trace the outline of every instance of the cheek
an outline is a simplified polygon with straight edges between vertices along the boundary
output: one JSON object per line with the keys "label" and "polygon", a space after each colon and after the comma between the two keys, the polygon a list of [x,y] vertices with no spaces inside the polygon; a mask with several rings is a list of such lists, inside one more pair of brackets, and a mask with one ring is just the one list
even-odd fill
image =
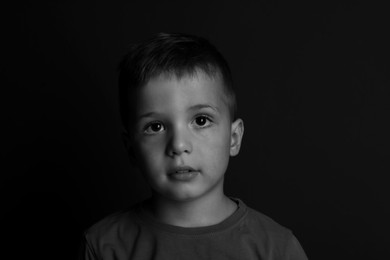
{"label": "cheek", "polygon": [[140,163],[145,167],[149,167],[154,165],[158,160],[159,162],[159,158],[164,151],[164,147],[161,141],[157,140],[150,141],[152,140],[143,141],[141,140],[138,145],[137,148],[137,158]]}
{"label": "cheek", "polygon": [[230,151],[230,135],[228,131],[222,131],[227,128],[215,128],[209,135],[207,139],[207,141],[205,141],[205,145],[209,155],[211,156],[220,158],[221,157],[229,157]]}
{"label": "cheek", "polygon": [[210,164],[209,164],[212,170],[213,174],[213,176],[218,178],[225,173],[227,168],[230,156],[229,147],[226,141],[224,140],[220,140],[212,143],[213,147],[209,149],[209,152],[207,157]]}

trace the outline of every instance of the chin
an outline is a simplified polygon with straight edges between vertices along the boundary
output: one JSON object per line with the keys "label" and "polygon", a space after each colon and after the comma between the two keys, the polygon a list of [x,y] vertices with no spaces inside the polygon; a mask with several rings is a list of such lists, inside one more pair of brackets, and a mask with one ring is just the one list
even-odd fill
{"label": "chin", "polygon": [[189,202],[195,200],[200,197],[199,195],[186,193],[187,194],[180,194],[174,193],[176,194],[169,194],[167,197],[172,200],[178,202]]}
{"label": "chin", "polygon": [[191,190],[175,190],[161,193],[165,195],[163,196],[173,201],[180,202],[190,202],[202,197],[203,193],[201,191]]}

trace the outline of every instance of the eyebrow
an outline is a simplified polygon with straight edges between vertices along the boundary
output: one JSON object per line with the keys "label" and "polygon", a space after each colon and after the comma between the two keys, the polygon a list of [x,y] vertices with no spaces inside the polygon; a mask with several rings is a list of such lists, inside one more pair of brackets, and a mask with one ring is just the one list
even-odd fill
{"label": "eyebrow", "polygon": [[197,110],[199,110],[207,108],[214,110],[215,112],[219,112],[219,109],[216,107],[206,104],[196,104],[198,105],[191,106],[188,110],[192,111]]}
{"label": "eyebrow", "polygon": [[[215,112],[219,112],[218,108],[207,104],[199,104],[192,106],[187,109],[190,111],[194,111],[204,109],[211,109],[215,111]],[[147,112],[149,113],[142,114],[142,115],[138,117],[138,120],[143,119],[141,118],[154,117],[162,114],[158,112]]]}
{"label": "eyebrow", "polygon": [[158,115],[160,115],[160,113],[156,112],[149,112],[144,114],[143,114],[138,117],[138,121],[139,120],[143,118],[152,117]]}

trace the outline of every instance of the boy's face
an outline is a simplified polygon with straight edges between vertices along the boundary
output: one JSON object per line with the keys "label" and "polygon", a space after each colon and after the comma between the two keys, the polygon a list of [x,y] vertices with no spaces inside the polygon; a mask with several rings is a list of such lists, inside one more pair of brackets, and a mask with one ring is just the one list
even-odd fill
{"label": "boy's face", "polygon": [[238,154],[243,132],[243,122],[239,119],[231,123],[229,110],[226,104],[222,80],[218,77],[212,78],[200,72],[193,76],[184,76],[179,79],[174,76],[161,75],[152,79],[144,86],[137,90],[135,97],[135,122],[131,145],[136,161],[155,193],[169,199],[179,201],[186,201],[193,200],[207,194],[221,195],[223,191],[223,184],[224,174],[228,165],[229,157]]}

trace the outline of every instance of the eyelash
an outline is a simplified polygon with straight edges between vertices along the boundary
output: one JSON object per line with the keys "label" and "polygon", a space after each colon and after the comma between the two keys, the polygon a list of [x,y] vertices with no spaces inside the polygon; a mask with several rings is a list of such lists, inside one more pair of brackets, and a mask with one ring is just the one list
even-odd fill
{"label": "eyelash", "polygon": [[148,132],[149,128],[150,128],[155,124],[159,124],[161,125],[163,130],[165,130],[165,127],[163,123],[159,121],[155,121],[148,123],[145,127],[143,131],[146,134],[151,134],[149,135],[155,134],[161,131],[156,131]]}
{"label": "eyelash", "polygon": [[[202,114],[198,114],[200,115],[196,115],[194,119],[193,119],[191,123],[193,123],[193,121],[196,125],[196,127],[201,129],[210,127],[213,122],[212,118],[208,115]],[[166,127],[165,126],[162,122],[158,121],[152,121],[146,125],[143,131],[146,135],[147,134],[151,135],[159,133],[161,131],[153,131],[149,132],[149,129],[155,124],[160,124],[162,128],[162,130],[165,130]],[[195,121],[199,118],[205,118],[207,121],[205,126],[201,126],[196,124]]]}
{"label": "eyelash", "polygon": [[203,114],[199,114],[201,115],[197,115],[194,119],[193,122],[197,119],[203,117],[201,118],[205,118],[208,122],[208,125],[207,122],[206,123],[207,125],[205,126],[197,126],[200,128],[206,128],[210,126],[213,122],[212,118],[210,116]]}

